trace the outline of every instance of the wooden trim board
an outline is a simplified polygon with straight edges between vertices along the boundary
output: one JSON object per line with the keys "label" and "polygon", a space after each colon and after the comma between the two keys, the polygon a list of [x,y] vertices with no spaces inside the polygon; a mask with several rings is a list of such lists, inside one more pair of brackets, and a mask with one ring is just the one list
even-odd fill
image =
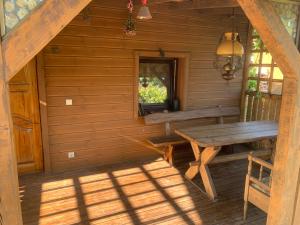
{"label": "wooden trim board", "polygon": [[238,116],[240,115],[240,111],[238,107],[226,107],[216,106],[218,107],[205,108],[196,110],[182,111],[166,113],[157,113],[148,115],[144,117],[145,123],[146,124],[156,124],[168,122],[172,122],[188,120],[203,118],[207,118],[216,117],[216,118],[230,116]]}
{"label": "wooden trim board", "polygon": [[51,171],[51,163],[49,145],[48,123],[47,105],[46,86],[44,67],[43,53],[42,52],[37,55],[36,61],[37,59],[37,72],[38,90],[39,94],[40,112],[41,123],[42,139],[43,148],[44,162],[44,169],[46,173],[52,172]]}

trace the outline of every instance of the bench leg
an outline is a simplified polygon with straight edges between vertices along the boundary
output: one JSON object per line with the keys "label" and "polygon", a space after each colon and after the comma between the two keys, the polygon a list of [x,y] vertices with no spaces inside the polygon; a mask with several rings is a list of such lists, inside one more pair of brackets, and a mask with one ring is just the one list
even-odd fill
{"label": "bench leg", "polygon": [[164,159],[168,162],[171,167],[173,167],[173,151],[174,147],[173,145],[169,145],[166,149],[164,155]]}

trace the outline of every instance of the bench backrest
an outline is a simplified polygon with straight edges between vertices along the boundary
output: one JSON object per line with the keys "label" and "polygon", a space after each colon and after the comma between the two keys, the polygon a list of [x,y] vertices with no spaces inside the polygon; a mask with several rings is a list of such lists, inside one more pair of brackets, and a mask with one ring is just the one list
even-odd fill
{"label": "bench backrest", "polygon": [[154,124],[165,123],[188,120],[206,118],[220,118],[228,116],[238,116],[240,115],[240,111],[239,107],[223,107],[219,106],[217,107],[209,108],[197,109],[199,110],[182,111],[166,113],[157,113],[148,115],[144,117],[145,123],[148,124]]}

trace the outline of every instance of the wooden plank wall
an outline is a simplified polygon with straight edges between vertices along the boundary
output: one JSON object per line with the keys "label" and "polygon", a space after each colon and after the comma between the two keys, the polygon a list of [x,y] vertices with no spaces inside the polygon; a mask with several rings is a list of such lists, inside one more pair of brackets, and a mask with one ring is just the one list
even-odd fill
{"label": "wooden plank wall", "polygon": [[[220,74],[213,68],[214,53],[221,34],[226,30],[231,30],[228,15],[232,10],[227,9],[228,14],[224,15],[214,10],[214,14],[209,10],[202,12],[181,9],[173,5],[166,5],[152,6],[153,21],[137,22],[137,37],[128,38],[123,33],[123,25],[127,17],[126,0],[95,0],[66,27],[43,51],[48,109],[49,136],[52,170],[59,171],[81,167],[118,163],[126,161],[143,159],[155,153],[144,141],[149,136],[163,134],[163,125],[144,126],[143,120],[136,120],[133,115],[134,103],[134,50],[157,50],[161,48],[167,51],[182,51],[191,53],[190,71],[188,86],[188,109],[193,109],[215,105],[234,106],[239,105],[242,82],[242,75],[233,81],[229,82],[222,80]],[[245,42],[248,26],[246,18],[242,14],[239,18],[239,30]],[[67,156],[68,151],[75,151],[76,158],[70,160]],[[73,106],[64,106],[67,98],[73,99]],[[214,120],[208,120],[203,123],[214,122]]]}

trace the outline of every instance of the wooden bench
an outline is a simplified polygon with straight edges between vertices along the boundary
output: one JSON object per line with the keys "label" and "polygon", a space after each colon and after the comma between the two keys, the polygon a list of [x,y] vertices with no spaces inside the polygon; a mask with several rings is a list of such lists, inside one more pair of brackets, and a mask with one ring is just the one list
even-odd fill
{"label": "wooden bench", "polygon": [[144,117],[145,125],[165,123],[165,132],[166,132],[165,136],[152,137],[147,140],[150,144],[157,148],[164,148],[164,152],[160,152],[164,155],[164,159],[173,167],[173,154],[174,146],[179,144],[188,143],[188,141],[176,134],[171,134],[171,127],[170,122],[176,122],[196,119],[211,118],[217,118],[219,123],[224,123],[224,117],[233,116],[240,116],[240,109],[237,107],[228,107],[216,106],[218,107],[199,109],[200,110],[182,111],[166,113],[157,113],[148,115]]}

